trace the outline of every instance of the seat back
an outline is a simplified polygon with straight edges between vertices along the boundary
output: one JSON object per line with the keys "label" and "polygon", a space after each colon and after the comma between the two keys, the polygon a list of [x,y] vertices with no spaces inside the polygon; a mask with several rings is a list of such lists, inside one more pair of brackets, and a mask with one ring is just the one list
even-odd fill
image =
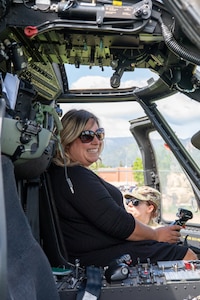
{"label": "seat back", "polygon": [[63,236],[60,227],[56,206],[54,201],[54,197],[51,184],[51,180],[48,172],[44,172],[41,177],[40,199],[39,203],[40,207],[40,234],[42,247],[48,258],[52,267],[66,266],[70,264],[68,264],[68,258],[67,251],[65,247]]}
{"label": "seat back", "polygon": [[13,165],[11,161],[8,157],[3,155],[2,160],[3,177],[5,200],[7,235],[7,300],[15,299],[32,300],[58,300],[59,297],[52,273],[51,267],[47,258],[39,244],[34,238],[30,227],[21,205],[16,185]]}

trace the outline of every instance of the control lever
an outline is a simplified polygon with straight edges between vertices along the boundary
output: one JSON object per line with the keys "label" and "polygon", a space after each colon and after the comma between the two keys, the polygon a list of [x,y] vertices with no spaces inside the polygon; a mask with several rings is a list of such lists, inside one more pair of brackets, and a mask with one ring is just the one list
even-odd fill
{"label": "control lever", "polygon": [[105,272],[105,277],[108,283],[110,283],[113,281],[119,281],[123,280],[127,278],[129,273],[129,265],[131,264],[132,260],[129,254],[125,254],[120,257],[112,261],[109,265]]}
{"label": "control lever", "polygon": [[191,219],[193,218],[193,213],[190,211],[186,209],[180,208],[179,208],[177,213],[176,216],[180,219],[178,219],[171,223],[171,225],[179,225],[183,227],[184,227],[186,222]]}

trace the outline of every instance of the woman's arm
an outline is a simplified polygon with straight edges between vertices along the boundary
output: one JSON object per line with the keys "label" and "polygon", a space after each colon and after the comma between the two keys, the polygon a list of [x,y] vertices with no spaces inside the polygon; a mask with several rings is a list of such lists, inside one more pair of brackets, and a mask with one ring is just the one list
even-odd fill
{"label": "woman's arm", "polygon": [[[75,210],[79,212],[86,220],[96,227],[115,238],[121,239],[126,239],[132,241],[149,240],[164,241],[162,242],[176,243],[179,239],[181,226],[177,225],[174,225],[153,229],[148,226],[141,223],[135,219],[131,214],[127,213],[125,209],[121,207],[116,203],[116,199],[114,199],[97,175],[90,170],[79,166],[80,167],[73,167],[68,169],[69,174],[73,183],[75,193],[73,194],[69,191],[67,196],[68,189],[67,185],[60,185],[64,188],[63,195],[66,195],[67,201],[70,201]],[[114,187],[112,187],[118,191],[118,197],[121,197],[121,193]],[[61,188],[59,184],[59,189]]]}
{"label": "woman's arm", "polygon": [[160,242],[177,243],[179,240],[181,235],[180,232],[181,226],[177,225],[165,226],[154,229],[142,223],[135,219],[135,228],[131,235],[126,239],[130,241],[149,240],[155,240]]}

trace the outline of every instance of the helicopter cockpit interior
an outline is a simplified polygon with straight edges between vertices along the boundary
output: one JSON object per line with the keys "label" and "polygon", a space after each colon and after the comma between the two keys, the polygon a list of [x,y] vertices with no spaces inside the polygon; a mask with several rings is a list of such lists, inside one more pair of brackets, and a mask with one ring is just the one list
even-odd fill
{"label": "helicopter cockpit interior", "polygon": [[[48,176],[45,172],[51,162],[62,125],[60,121],[64,111],[71,105],[87,104],[89,106],[95,104],[124,106],[128,103],[140,107],[144,115],[131,115],[127,121],[131,136],[137,144],[142,158],[145,184],[160,189],[166,182],[166,162],[159,163],[158,159],[165,156],[174,168],[173,175],[168,182],[171,186],[179,169],[185,175],[181,183],[187,181],[191,191],[179,189],[181,200],[183,194],[189,194],[184,203],[185,207],[193,210],[193,219],[187,222],[188,226],[183,233],[183,242],[189,243],[200,256],[200,229],[199,220],[200,198],[200,175],[199,162],[200,138],[198,122],[200,101],[200,2],[196,0],[69,0],[65,1],[43,0],[2,0],[0,4],[0,72],[1,86],[0,107],[0,131],[1,153],[10,159],[13,165],[17,189],[34,237],[41,245],[52,267],[64,266],[64,273],[53,273],[60,299],[76,299],[78,287],[85,274],[76,261],[73,266],[68,264],[66,251],[60,231]],[[160,298],[177,300],[190,299],[200,299],[200,261],[190,263],[186,278],[182,279],[184,266],[178,266],[178,272],[174,264],[152,266],[148,260],[146,265],[127,267],[127,256],[117,263],[123,265],[116,280],[111,271],[103,281],[100,299],[145,299],[150,296],[156,299]],[[3,187],[5,179],[1,168],[0,237],[2,242],[1,261],[6,262],[6,232],[5,197]],[[176,122],[171,128],[168,121],[172,121],[170,112],[183,116],[183,109],[190,118],[189,123],[182,121],[182,133],[196,122],[189,140],[181,140],[176,132]],[[107,79],[106,84],[94,83],[87,86],[78,82],[78,76],[86,77],[94,70],[95,77],[106,73]],[[5,276],[7,265],[3,263],[0,275],[0,292],[2,300],[6,299]],[[128,85],[124,84],[126,78],[132,79],[138,71],[145,71],[150,75],[144,84],[138,85],[139,80],[130,80]],[[171,222],[167,217],[173,218],[167,206],[162,206],[160,218],[167,224]],[[159,152],[157,140],[150,137],[156,132],[166,148]],[[179,206],[183,204],[171,187],[171,201],[178,201]],[[181,95],[187,99],[183,108],[175,95]],[[179,210],[179,218],[187,211]],[[169,113],[167,120],[162,111]],[[167,101],[169,106],[164,110]],[[167,99],[173,96],[173,101]],[[77,85],[71,84],[76,80]],[[164,271],[169,269],[173,272]]]}

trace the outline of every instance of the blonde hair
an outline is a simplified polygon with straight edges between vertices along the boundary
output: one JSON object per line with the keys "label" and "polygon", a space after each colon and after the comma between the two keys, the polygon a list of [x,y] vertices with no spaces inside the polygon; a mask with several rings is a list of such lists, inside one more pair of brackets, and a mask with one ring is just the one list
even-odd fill
{"label": "blonde hair", "polygon": [[[72,162],[70,158],[68,149],[69,149],[71,143],[77,139],[80,135],[83,130],[85,130],[86,123],[87,123],[89,119],[93,119],[93,123],[98,123],[96,124],[100,127],[99,119],[92,113],[83,109],[78,110],[76,109],[71,109],[63,116],[61,120],[63,127],[62,131],[60,133],[60,146],[58,143],[58,147],[57,147],[55,156],[53,160],[54,163],[60,166],[77,164],[80,162]],[[101,151],[103,147],[103,142],[101,145]]]}
{"label": "blonde hair", "polygon": [[151,213],[151,219],[155,219],[157,217],[158,213],[157,208],[158,210],[158,207],[153,201],[149,200],[147,200],[148,205],[153,205],[154,208],[153,209]]}

